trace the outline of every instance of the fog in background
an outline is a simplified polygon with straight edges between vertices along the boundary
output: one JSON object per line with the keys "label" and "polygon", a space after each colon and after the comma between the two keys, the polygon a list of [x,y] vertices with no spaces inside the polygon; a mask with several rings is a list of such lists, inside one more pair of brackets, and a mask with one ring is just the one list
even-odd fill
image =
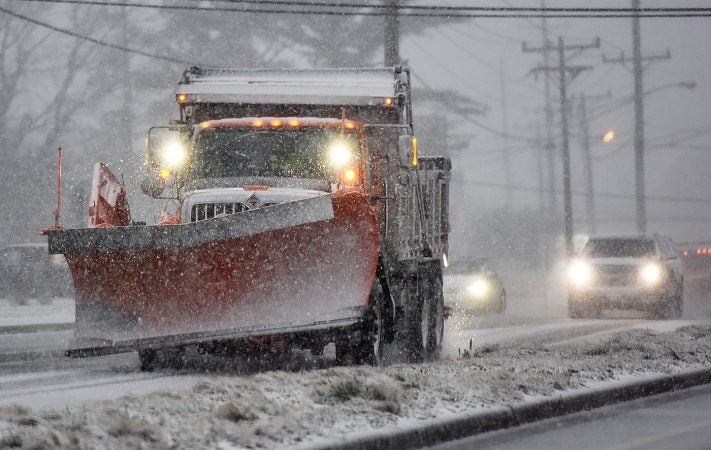
{"label": "fog in background", "polygon": [[[52,224],[56,197],[56,147],[64,147],[63,225],[80,227],[85,222],[93,163],[103,161],[125,178],[134,219],[153,223],[165,203],[145,200],[141,192],[144,134],[149,127],[179,117],[173,94],[184,69],[191,64],[227,67],[331,67],[383,65],[383,18],[163,10],[143,8],[75,5],[0,0],[0,195],[3,213],[0,217],[0,244],[37,241],[36,231]],[[551,83],[554,110],[555,172],[548,174],[545,145],[544,76],[530,71],[542,62],[542,53],[522,52],[522,42],[537,48],[543,44],[542,19],[434,19],[401,17],[400,55],[413,71],[415,127],[421,153],[450,155],[454,165],[451,195],[452,221],[451,249],[455,256],[475,255],[540,264],[562,241],[562,184],[557,84]],[[646,172],[648,231],[670,234],[677,242],[711,240],[711,62],[711,18],[643,19],[642,24],[642,55],[671,54],[671,59],[655,61],[645,69]],[[593,66],[570,83],[570,94],[590,96],[587,102],[598,233],[635,233],[632,65],[604,64],[602,58],[632,57],[631,19],[547,19],[550,41],[563,35],[566,44],[587,44],[600,37],[601,48],[584,50],[567,64]],[[585,234],[591,230],[585,213],[584,180],[578,101],[573,99],[569,116],[575,232]],[[630,6],[626,1],[548,1],[546,6]],[[646,0],[641,6],[709,6],[708,2]],[[521,2],[489,0],[483,6],[541,6],[539,1]],[[552,175],[557,193],[553,211],[547,186]],[[609,130],[615,130],[615,140],[605,144],[601,137]],[[111,48],[128,48],[154,55],[148,57]],[[680,82],[696,83],[694,90],[680,86]],[[448,5],[472,5],[451,0]],[[83,38],[56,31],[62,29]]]}

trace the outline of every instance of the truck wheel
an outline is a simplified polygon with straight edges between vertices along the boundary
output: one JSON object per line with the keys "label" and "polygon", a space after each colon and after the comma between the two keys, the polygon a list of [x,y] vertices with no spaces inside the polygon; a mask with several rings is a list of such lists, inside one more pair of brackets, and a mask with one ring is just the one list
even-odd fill
{"label": "truck wheel", "polygon": [[[410,362],[419,362],[424,360],[438,357],[442,342],[445,315],[441,282],[437,273],[425,271],[420,276],[420,281],[418,290],[411,289],[412,285],[403,289],[403,295],[409,298],[402,298],[402,302],[409,301],[409,303],[402,303],[416,306],[410,307],[406,348],[406,353]],[[415,296],[414,299],[408,296]]]}
{"label": "truck wheel", "polygon": [[138,353],[140,364],[140,370],[143,372],[150,372],[154,371],[157,365],[157,350],[153,349],[145,349],[137,351]]}
{"label": "truck wheel", "polygon": [[379,282],[376,282],[373,291],[373,303],[371,311],[369,324],[365,325],[369,328],[364,334],[364,338],[361,344],[363,351],[363,361],[378,367],[382,366],[383,358],[383,348],[385,340],[385,313],[383,292]]}
{"label": "truck wheel", "polygon": [[434,281],[431,285],[432,289],[428,296],[431,299],[430,304],[429,325],[427,345],[425,351],[429,359],[438,359],[442,347],[444,328],[445,313],[444,308],[444,300],[441,281],[436,277]]}
{"label": "truck wheel", "polygon": [[430,324],[430,316],[431,306],[426,295],[418,295],[416,283],[406,281],[402,288],[400,296],[400,304],[406,307],[406,311],[404,337],[404,353],[408,362],[419,362],[424,359],[429,338]]}
{"label": "truck wheel", "polygon": [[385,323],[384,300],[383,292],[380,283],[376,280],[373,287],[371,306],[366,315],[361,327],[358,331],[355,340],[348,335],[336,340],[336,357],[337,363],[342,365],[353,364],[370,364],[381,367],[383,359],[383,348],[385,340]]}

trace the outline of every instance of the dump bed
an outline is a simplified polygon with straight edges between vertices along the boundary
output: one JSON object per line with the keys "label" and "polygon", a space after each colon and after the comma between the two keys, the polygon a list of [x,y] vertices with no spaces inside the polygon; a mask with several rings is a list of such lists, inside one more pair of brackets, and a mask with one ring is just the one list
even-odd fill
{"label": "dump bed", "polygon": [[271,104],[286,105],[290,104],[311,105],[382,105],[386,98],[394,98],[403,93],[407,82],[399,68],[327,69],[298,70],[292,69],[221,69],[192,67],[186,71],[178,86],[177,95],[186,95],[185,103]]}
{"label": "dump bed", "polygon": [[[440,259],[448,253],[449,213],[449,188],[451,163],[448,157],[440,156],[419,157],[417,171],[409,174],[414,178],[413,182],[401,186],[398,193],[399,197],[398,223],[399,231],[398,260],[408,260],[426,258]],[[418,208],[416,200],[420,196],[422,208]],[[423,249],[430,249],[430,254],[423,254]]]}

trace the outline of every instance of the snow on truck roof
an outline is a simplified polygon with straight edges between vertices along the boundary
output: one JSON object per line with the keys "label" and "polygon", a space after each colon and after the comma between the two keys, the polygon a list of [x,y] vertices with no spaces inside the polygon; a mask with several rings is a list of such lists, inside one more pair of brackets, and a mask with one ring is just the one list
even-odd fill
{"label": "snow on truck roof", "polygon": [[384,99],[395,97],[401,93],[406,93],[407,78],[401,76],[407,69],[396,68],[318,69],[211,69],[194,67],[186,70],[177,90],[177,95],[186,94],[186,103],[257,103],[338,105],[342,104],[363,105],[381,105]]}

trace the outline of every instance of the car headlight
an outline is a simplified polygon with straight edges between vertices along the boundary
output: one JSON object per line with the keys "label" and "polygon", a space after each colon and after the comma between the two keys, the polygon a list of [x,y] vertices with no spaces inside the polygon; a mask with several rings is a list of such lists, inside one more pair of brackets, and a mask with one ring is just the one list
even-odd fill
{"label": "car headlight", "polygon": [[593,273],[591,265],[585,261],[581,260],[572,260],[567,269],[567,273],[568,279],[573,286],[578,287],[583,287],[589,284],[592,279]]}
{"label": "car headlight", "polygon": [[651,286],[658,284],[662,280],[663,271],[661,265],[657,263],[647,263],[641,267],[639,273],[641,279],[644,284]]}
{"label": "car headlight", "polygon": [[491,285],[488,279],[481,277],[473,279],[466,287],[466,290],[469,295],[474,298],[479,300],[485,298],[490,293],[491,289]]}

